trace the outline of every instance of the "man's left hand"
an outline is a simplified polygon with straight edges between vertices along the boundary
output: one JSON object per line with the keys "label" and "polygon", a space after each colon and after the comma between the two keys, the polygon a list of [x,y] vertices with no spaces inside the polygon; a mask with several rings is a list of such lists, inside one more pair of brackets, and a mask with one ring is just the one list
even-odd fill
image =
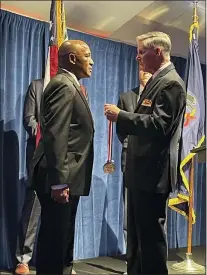
{"label": "man's left hand", "polygon": [[121,111],[116,105],[110,104],[105,104],[104,107],[104,113],[107,119],[112,122],[116,122],[118,117],[119,112]]}
{"label": "man's left hand", "polygon": [[51,198],[55,201],[59,203],[63,203],[63,204],[68,202],[69,200],[69,189],[67,186],[66,188],[51,190]]}

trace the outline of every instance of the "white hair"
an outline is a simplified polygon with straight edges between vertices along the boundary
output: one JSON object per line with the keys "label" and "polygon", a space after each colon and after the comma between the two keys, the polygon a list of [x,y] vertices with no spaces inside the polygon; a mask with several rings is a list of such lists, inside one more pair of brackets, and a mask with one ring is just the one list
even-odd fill
{"label": "white hair", "polygon": [[171,49],[171,41],[169,35],[166,35],[168,34],[162,32],[158,32],[154,31],[155,32],[148,32],[148,33],[137,36],[136,39],[137,43],[142,42],[143,46],[146,48],[153,48],[160,47],[162,50],[164,55],[170,55]]}

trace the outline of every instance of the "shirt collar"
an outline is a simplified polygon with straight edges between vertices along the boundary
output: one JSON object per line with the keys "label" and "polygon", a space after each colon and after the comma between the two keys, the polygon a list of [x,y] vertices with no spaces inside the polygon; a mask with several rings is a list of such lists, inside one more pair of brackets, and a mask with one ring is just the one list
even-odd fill
{"label": "shirt collar", "polygon": [[63,68],[59,68],[69,74],[75,81],[76,82],[79,87],[80,85],[80,84],[77,78],[74,74]]}
{"label": "shirt collar", "polygon": [[170,61],[166,63],[162,66],[153,74],[152,79],[153,79],[164,69],[171,64],[171,61]]}

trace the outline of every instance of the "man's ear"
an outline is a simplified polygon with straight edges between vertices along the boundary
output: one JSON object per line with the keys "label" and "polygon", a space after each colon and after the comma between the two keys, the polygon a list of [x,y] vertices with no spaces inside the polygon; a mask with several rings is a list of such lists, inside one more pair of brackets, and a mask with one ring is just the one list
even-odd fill
{"label": "man's ear", "polygon": [[156,56],[159,57],[161,53],[161,48],[156,48],[155,53],[156,51]]}
{"label": "man's ear", "polygon": [[76,62],[76,58],[75,54],[71,53],[69,55],[69,62],[73,64],[77,63]]}

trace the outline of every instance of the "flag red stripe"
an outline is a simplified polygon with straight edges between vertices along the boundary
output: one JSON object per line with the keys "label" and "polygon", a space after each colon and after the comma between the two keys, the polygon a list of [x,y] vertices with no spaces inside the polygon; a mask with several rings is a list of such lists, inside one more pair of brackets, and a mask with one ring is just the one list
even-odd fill
{"label": "flag red stripe", "polygon": [[50,76],[51,78],[55,76],[57,74],[58,66],[58,46],[54,45],[52,46],[50,46]]}
{"label": "flag red stripe", "polygon": [[[49,47],[48,58],[46,66],[45,76],[44,83],[44,88],[49,83],[50,79],[54,77],[57,73],[58,69],[58,36],[57,29],[60,28],[61,30],[62,18],[63,14],[61,14],[61,18],[59,13],[57,13],[57,7],[61,7],[62,11],[63,9],[63,4],[62,0],[58,1],[53,0],[51,1],[50,16],[51,25],[50,32],[50,36]],[[40,125],[38,122],[38,128],[36,138],[36,146],[37,146],[41,137]],[[65,27],[65,22],[64,24],[64,29]]]}

